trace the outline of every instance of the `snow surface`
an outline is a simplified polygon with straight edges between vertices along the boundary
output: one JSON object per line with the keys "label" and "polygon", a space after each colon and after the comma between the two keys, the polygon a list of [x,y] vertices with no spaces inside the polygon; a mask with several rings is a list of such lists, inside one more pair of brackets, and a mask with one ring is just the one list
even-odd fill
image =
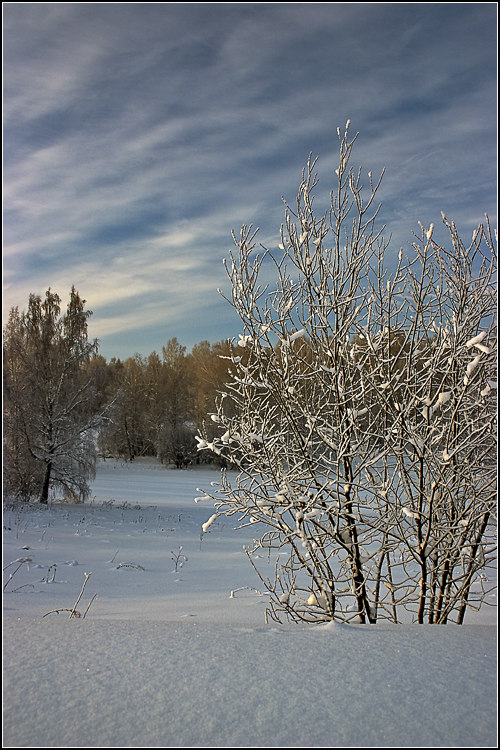
{"label": "snow surface", "polygon": [[[266,596],[242,549],[256,529],[235,531],[228,519],[218,518],[202,536],[201,528],[214,512],[210,502],[193,502],[219,475],[212,467],[177,471],[147,461],[124,464],[108,461],[100,463],[91,502],[81,505],[26,506],[4,510],[3,747],[497,747],[496,694],[496,609],[488,606],[462,626],[374,625],[342,625],[308,626],[264,624]],[[86,577],[91,573],[77,608],[86,618],[68,618]]]}

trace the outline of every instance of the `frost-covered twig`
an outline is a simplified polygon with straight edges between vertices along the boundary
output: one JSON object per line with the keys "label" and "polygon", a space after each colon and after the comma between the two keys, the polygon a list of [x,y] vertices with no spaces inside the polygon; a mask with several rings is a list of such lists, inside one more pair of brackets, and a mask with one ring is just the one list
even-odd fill
{"label": "frost-covered twig", "polygon": [[51,614],[58,614],[61,612],[69,612],[69,618],[80,618],[84,619],[88,612],[91,605],[97,596],[97,594],[93,595],[83,615],[76,609],[83,595],[85,588],[90,577],[93,573],[84,573],[84,580],[82,587],[78,596],[72,608],[59,608],[49,611],[42,616],[45,617]]}
{"label": "frost-covered twig", "polygon": [[17,564],[16,569],[11,573],[9,573],[9,576],[3,587],[3,591],[5,592],[8,585],[12,580],[14,576],[17,572],[24,564],[28,564],[32,562],[32,558],[28,557],[22,557],[24,558],[19,558],[7,564],[3,569],[3,571],[7,570],[11,565]]}
{"label": "frost-covered twig", "polygon": [[263,596],[263,593],[257,589],[253,587],[247,586],[244,586],[231,590],[229,597],[230,598],[235,598],[235,594],[239,591],[245,590],[249,590],[254,592],[259,596]]}
{"label": "frost-covered twig", "polygon": [[183,567],[183,566],[188,560],[187,556],[182,552],[183,548],[184,547],[180,546],[179,547],[177,552],[171,551],[171,558],[175,564],[175,572],[178,572],[179,569]]}
{"label": "frost-covered twig", "polygon": [[383,617],[398,622],[403,611],[419,622],[462,621],[475,576],[495,561],[494,520],[496,481],[496,298],[496,246],[487,219],[475,232],[469,245],[463,242],[454,223],[442,216],[448,246],[438,244],[436,227],[420,227],[409,253],[398,252],[397,261],[386,264],[388,241],[384,239],[376,199],[381,180],[368,173],[368,187],[363,188],[362,171],[349,165],[354,141],[347,125],[340,138],[336,188],[331,195],[329,208],[319,215],[313,209],[313,192],[317,186],[316,159],[310,158],[303,172],[295,206],[285,203],[285,217],[275,249],[256,250],[256,230],[250,225],[233,234],[235,249],[225,264],[232,289],[230,301],[242,323],[225,390],[211,421],[219,427],[219,437],[197,435],[198,451],[207,450],[227,460],[239,472],[232,483],[224,473],[219,487],[195,499],[215,501],[216,512],[203,524],[201,537],[221,514],[231,518],[240,527],[263,530],[247,556],[270,593],[269,617],[311,622],[333,619],[373,622]]}

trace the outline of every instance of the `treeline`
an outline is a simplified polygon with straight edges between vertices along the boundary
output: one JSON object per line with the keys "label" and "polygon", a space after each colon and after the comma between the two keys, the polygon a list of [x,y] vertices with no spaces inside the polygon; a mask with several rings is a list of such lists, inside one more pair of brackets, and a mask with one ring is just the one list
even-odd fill
{"label": "treeline", "polygon": [[[200,341],[189,354],[176,338],[169,339],[160,353],[152,352],[147,358],[136,355],[122,361],[114,358],[108,361],[98,353],[98,341],[89,340],[87,322],[91,312],[85,309],[85,302],[73,287],[65,313],[58,295],[49,289],[43,298],[31,293],[26,312],[13,307],[3,332],[3,468],[4,496],[26,500],[36,498],[46,504],[52,490],[72,501],[83,501],[89,493],[88,479],[93,478],[98,455],[131,461],[140,456],[155,456],[162,462],[181,467],[201,460],[194,441],[198,430],[209,436],[215,426],[208,415],[214,411],[218,392],[224,388],[232,346],[228,340],[213,344]],[[205,462],[220,460],[203,454]]]}
{"label": "treeline", "polygon": [[[370,345],[362,335],[353,336],[349,345],[350,372],[344,371],[344,388],[367,395],[366,387],[384,392],[384,414],[377,399],[364,407],[336,394],[328,382],[323,383],[320,393],[314,374],[319,369],[328,379],[329,369],[316,361],[307,335],[280,338],[260,351],[258,367],[266,370],[265,383],[253,378],[252,349],[241,336],[239,341],[200,342],[189,351],[173,337],[157,352],[108,361],[98,353],[98,342],[88,340],[87,321],[91,313],[73,287],[66,312],[62,314],[60,298],[49,289],[44,298],[31,294],[26,313],[14,308],[4,329],[3,353],[4,371],[4,490],[8,496],[47,502],[52,488],[73,501],[86,499],[98,456],[129,461],[145,456],[156,457],[160,462],[180,468],[203,461],[232,466],[228,450],[200,451],[196,436],[201,436],[207,445],[219,436],[218,417],[222,397],[226,420],[245,413],[246,403],[258,394],[272,404],[274,418],[267,417],[267,428],[271,430],[292,394],[302,408],[314,412],[315,404],[340,399],[360,428],[368,428],[393,410],[391,391],[381,379],[378,358],[391,362],[392,377],[398,379],[409,356],[409,339],[403,332],[393,331],[388,343],[381,332]],[[414,377],[424,368],[438,341],[433,335],[418,341],[418,356],[411,358]],[[286,375],[274,368],[275,355],[281,347],[283,357],[293,356],[296,377],[292,389]],[[446,362],[442,374],[436,362],[436,382],[445,383]],[[415,424],[426,418],[419,411],[414,417]],[[243,401],[238,389],[243,382],[246,395]],[[306,436],[311,427],[304,422],[303,431]],[[383,344],[385,354],[374,354]]]}
{"label": "treeline", "polygon": [[228,340],[213,344],[205,340],[195,345],[190,353],[174,336],[162,347],[161,354],[155,351],[145,357],[138,354],[123,360],[113,358],[108,362],[98,355],[89,362],[89,372],[101,395],[102,404],[109,404],[106,417],[100,427],[97,439],[98,450],[104,457],[113,456],[129,461],[141,456],[154,456],[163,463],[174,464],[178,469],[200,460],[195,435],[199,433],[211,435],[210,413],[216,412],[216,400],[228,377],[228,368],[233,346]]}

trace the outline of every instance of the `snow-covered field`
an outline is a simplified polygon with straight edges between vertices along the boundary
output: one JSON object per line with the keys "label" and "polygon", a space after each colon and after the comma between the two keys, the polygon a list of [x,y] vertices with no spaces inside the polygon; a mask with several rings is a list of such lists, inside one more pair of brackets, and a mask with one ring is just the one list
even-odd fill
{"label": "snow-covered field", "polygon": [[[91,501],[84,505],[34,505],[4,510],[3,747],[497,747],[496,609],[488,606],[462,626],[373,625],[308,626],[265,624],[266,597],[241,547],[251,539],[249,530],[234,531],[229,520],[218,519],[201,538],[201,525],[211,514],[211,507],[193,500],[219,476],[215,469],[170,470],[150,462],[125,464],[109,461],[100,463]],[[76,609],[85,617],[69,618],[87,575],[91,574]]]}

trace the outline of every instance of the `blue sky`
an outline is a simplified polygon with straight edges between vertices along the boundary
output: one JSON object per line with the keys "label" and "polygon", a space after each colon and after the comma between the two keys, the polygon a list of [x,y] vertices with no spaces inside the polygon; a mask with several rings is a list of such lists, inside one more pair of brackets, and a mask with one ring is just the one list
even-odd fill
{"label": "blue sky", "polygon": [[260,242],[276,247],[283,215],[282,195],[293,202],[309,152],[318,157],[319,202],[333,189],[338,127],[351,120],[351,132],[359,132],[353,163],[376,173],[385,167],[381,217],[393,236],[393,254],[410,242],[418,224],[440,223],[441,210],[454,219],[466,239],[487,212],[496,227],[497,185],[497,3],[3,3],[3,232],[3,317],[13,305],[25,310],[30,291],[43,295],[50,285],[66,301],[74,284],[91,309],[90,336],[100,339],[100,353],[108,359],[157,352],[173,336],[188,348],[205,339],[213,342],[237,335],[241,329],[235,313],[216,291],[229,289],[222,261],[232,248],[231,230],[248,223],[260,227]]}

